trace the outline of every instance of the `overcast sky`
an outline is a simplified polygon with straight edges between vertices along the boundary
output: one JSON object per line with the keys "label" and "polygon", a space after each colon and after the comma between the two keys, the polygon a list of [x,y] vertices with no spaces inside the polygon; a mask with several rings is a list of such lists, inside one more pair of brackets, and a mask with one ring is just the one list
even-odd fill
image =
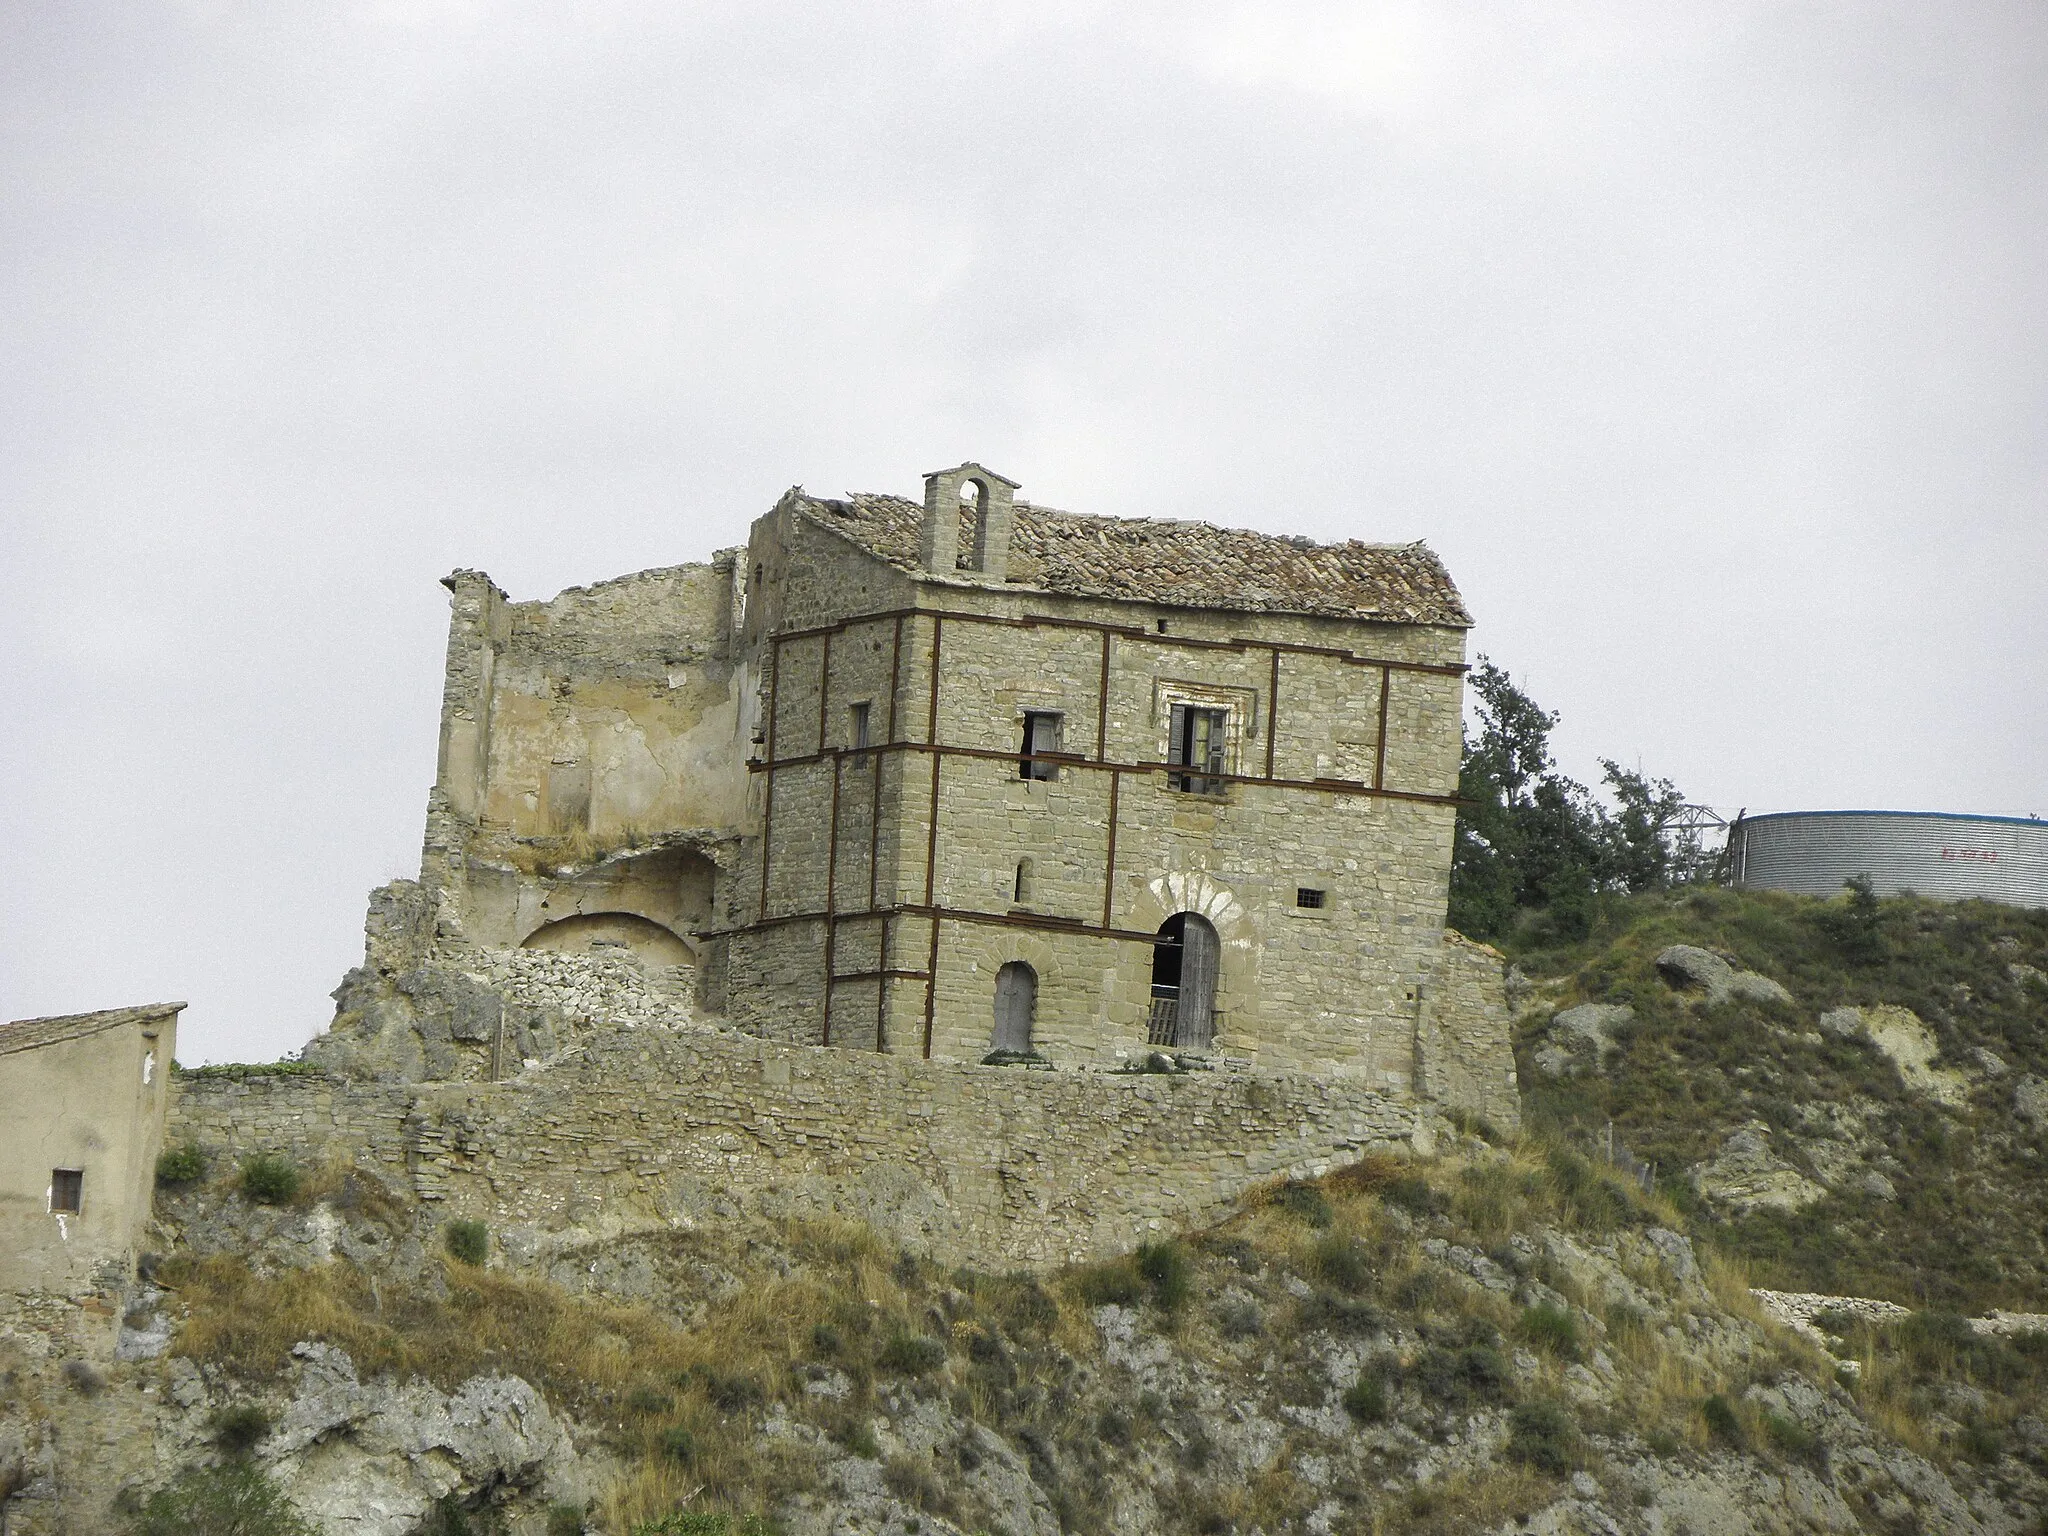
{"label": "overcast sky", "polygon": [[449,569],[480,566],[521,599],[732,545],[787,485],[919,493],[921,471],[975,457],[1020,481],[1027,499],[1086,513],[1188,517],[1331,539],[1428,540],[1446,559],[1479,622],[1472,640],[1557,712],[1562,765],[1588,781],[1610,755],[1720,807],[2048,811],[2048,11],[2037,3],[1773,4],[970,3],[862,5],[13,0],[0,8],[0,815],[6,874],[0,1018],[185,998],[184,1060],[275,1058],[325,1024],[372,885],[414,871],[434,752]]}

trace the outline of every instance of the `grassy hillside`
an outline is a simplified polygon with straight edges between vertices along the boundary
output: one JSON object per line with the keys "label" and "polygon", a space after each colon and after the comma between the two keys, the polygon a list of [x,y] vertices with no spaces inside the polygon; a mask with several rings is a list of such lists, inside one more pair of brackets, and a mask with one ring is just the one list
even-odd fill
{"label": "grassy hillside", "polygon": [[[1840,1511],[1849,1529],[1970,1530],[1970,1496],[2022,1510],[2047,1491],[2048,1449],[2031,1440],[2048,1365],[2038,1340],[1979,1340],[1934,1316],[1855,1333],[1862,1378],[1759,1318],[1739,1265],[1694,1256],[1670,1226],[1679,1213],[1568,1149],[1527,1137],[1512,1152],[1473,1142],[1426,1164],[1372,1159],[1322,1179],[1263,1190],[1222,1226],[1038,1277],[938,1267],[852,1226],[808,1224],[666,1234],[590,1251],[653,1277],[639,1303],[444,1259],[410,1279],[333,1264],[264,1273],[241,1257],[176,1257],[163,1266],[180,1314],[175,1353],[205,1370],[217,1446],[253,1442],[290,1409],[296,1341],[315,1338],[346,1349],[364,1375],[455,1385],[489,1371],[521,1375],[575,1421],[584,1453],[612,1459],[618,1481],[597,1506],[538,1508],[517,1488],[481,1488],[447,1498],[417,1536],[594,1530],[618,1536],[739,1536],[849,1529],[907,1532],[1356,1532],[1384,1536],[1512,1529],[1542,1510],[1600,1516],[1642,1529],[1748,1530],[1744,1512],[1785,1496]],[[193,1500],[263,1478],[232,1454],[178,1486]]]}
{"label": "grassy hillside", "polygon": [[[1656,1165],[1662,1191],[1685,1210],[1693,1229],[1776,1288],[1862,1294],[1922,1308],[2048,1310],[2048,1136],[2014,1109],[2022,1078],[2048,1078],[2048,916],[1982,903],[1886,900],[1860,919],[1851,903],[1710,888],[1631,898],[1608,908],[1587,940],[1559,946],[1532,922],[1505,945],[1537,987],[1524,1003],[1517,1048],[1531,1124],[1590,1145],[1608,1126],[1638,1158]],[[1769,1126],[1773,1150],[1832,1189],[1826,1198],[1795,1212],[1724,1213],[1699,1200],[1687,1175],[1751,1121]],[[1949,1109],[1907,1086],[1892,1063],[1868,1043],[1821,1032],[1820,1015],[1844,1005],[1910,1008],[1940,1042],[1936,1064],[1964,1074],[1968,1102]],[[1602,1071],[1557,1080],[1536,1069],[1531,1053],[1556,1009],[1581,1001],[1629,1004],[1637,1014]],[[1741,1001],[1705,1006],[1673,988],[1657,971],[1654,957],[1669,944],[1699,945],[1784,984],[1793,1004]],[[1882,1176],[1896,1198],[1861,1191],[1838,1175],[1845,1161]]]}

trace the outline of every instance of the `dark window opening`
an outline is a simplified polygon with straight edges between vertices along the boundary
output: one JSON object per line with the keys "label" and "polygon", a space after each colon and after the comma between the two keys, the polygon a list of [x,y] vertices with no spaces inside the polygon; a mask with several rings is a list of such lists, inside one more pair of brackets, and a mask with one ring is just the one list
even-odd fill
{"label": "dark window opening", "polygon": [[1215,998],[1221,944],[1214,926],[1198,914],[1178,913],[1161,925],[1153,955],[1149,1044],[1207,1050],[1218,1027]]}
{"label": "dark window opening", "polygon": [[51,1175],[50,1211],[54,1214],[81,1214],[83,1170],[55,1169]]}
{"label": "dark window opening", "polygon": [[1160,618],[1156,620],[1156,628],[1158,633],[1163,634],[1168,633],[1168,620],[1164,618]]}
{"label": "dark window opening", "polygon": [[1320,909],[1326,906],[1326,892],[1322,889],[1299,887],[1297,891],[1297,907],[1305,909]]}
{"label": "dark window opening", "polygon": [[870,744],[870,704],[864,701],[851,704],[849,711],[849,740],[851,748],[855,750],[866,749]]}
{"label": "dark window opening", "polygon": [[1019,777],[1026,780],[1051,781],[1057,777],[1057,765],[1040,754],[1062,752],[1063,715],[1056,712],[1028,711],[1024,715]]}
{"label": "dark window opening", "polygon": [[1018,861],[1015,872],[1014,891],[1014,902],[1021,904],[1030,898],[1033,870],[1032,859],[1026,858]]}
{"label": "dark window opening", "polygon": [[1169,774],[1169,786],[1177,791],[1220,796],[1224,791],[1227,710],[1174,705],[1171,712],[1168,763],[1196,771]]}

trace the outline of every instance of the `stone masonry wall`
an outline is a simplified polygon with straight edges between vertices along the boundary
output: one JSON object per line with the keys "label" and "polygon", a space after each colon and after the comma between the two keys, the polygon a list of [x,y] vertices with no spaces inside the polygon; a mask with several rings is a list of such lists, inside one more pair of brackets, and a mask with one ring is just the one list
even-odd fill
{"label": "stone masonry wall", "polygon": [[1476,1113],[1497,1130],[1512,1133],[1520,1124],[1520,1100],[1512,1046],[1511,1018],[1505,995],[1505,959],[1498,951],[1446,929],[1439,963],[1422,988],[1417,1027],[1417,1091],[1434,1101]]}
{"label": "stone masonry wall", "polygon": [[1316,1172],[1378,1148],[1407,1148],[1418,1129],[1413,1101],[1359,1084],[1230,1072],[1130,1075],[985,1068],[768,1042],[723,1031],[650,1027],[614,1031],[553,1065],[498,1084],[361,1085],[301,1076],[179,1080],[169,1136],[196,1140],[218,1158],[278,1150],[306,1164],[353,1163],[455,1216],[486,1220],[515,1257],[626,1232],[687,1225],[742,1209],[772,1215],[828,1213],[869,1222],[893,1237],[950,1259],[987,1265],[1062,1262],[1124,1249],[1145,1232],[1217,1218],[1245,1190],[1269,1177]]}

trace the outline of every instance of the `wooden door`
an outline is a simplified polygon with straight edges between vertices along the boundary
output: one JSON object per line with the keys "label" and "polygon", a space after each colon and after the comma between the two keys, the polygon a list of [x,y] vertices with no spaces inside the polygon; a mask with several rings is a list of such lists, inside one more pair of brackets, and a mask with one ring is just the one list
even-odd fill
{"label": "wooden door", "polygon": [[993,1050],[1023,1053],[1031,1052],[1037,984],[1036,973],[1030,965],[1019,960],[1002,965],[996,978],[995,1001],[995,1024],[992,1043]]}
{"label": "wooden door", "polygon": [[1179,997],[1179,1021],[1176,1043],[1195,1049],[1205,1050],[1211,1045],[1220,947],[1218,933],[1206,919],[1192,913],[1185,915]]}

